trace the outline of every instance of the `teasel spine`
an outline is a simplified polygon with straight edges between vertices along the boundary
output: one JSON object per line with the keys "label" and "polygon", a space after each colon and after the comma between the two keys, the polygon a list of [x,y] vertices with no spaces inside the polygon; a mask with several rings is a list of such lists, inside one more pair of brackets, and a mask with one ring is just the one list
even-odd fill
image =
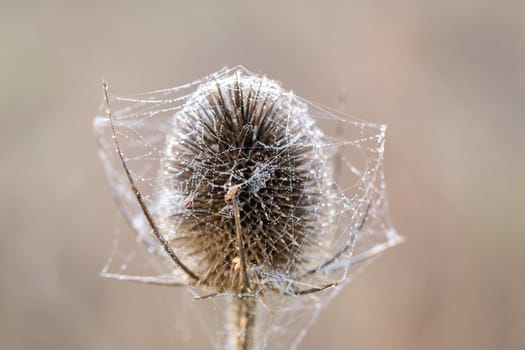
{"label": "teasel spine", "polygon": [[[256,321],[257,303],[261,296],[262,279],[266,272],[293,274],[308,258],[307,254],[318,232],[315,227],[319,218],[318,205],[322,199],[319,178],[323,172],[320,159],[313,154],[314,150],[311,139],[314,132],[302,117],[304,105],[272,81],[265,78],[243,77],[238,70],[233,76],[213,80],[200,87],[176,116],[173,134],[168,138],[166,158],[163,162],[163,175],[166,188],[177,191],[181,183],[183,188],[173,199],[176,210],[167,215],[168,225],[171,219],[184,234],[173,237],[172,244],[198,258],[200,283],[217,292],[233,291],[228,318],[229,337],[227,347],[232,350],[252,350],[256,343]],[[220,212],[226,203],[233,208],[232,216],[227,218]]]}
{"label": "teasel spine", "polygon": [[[307,266],[319,234],[318,224],[321,213],[323,164],[311,141],[315,132],[303,108],[307,108],[291,94],[283,91],[274,81],[253,76],[245,77],[237,72],[232,76],[217,78],[202,85],[175,117],[173,132],[168,138],[166,157],[163,161],[163,178],[165,189],[173,192],[172,203],[160,206],[171,208],[165,215],[168,232],[179,232],[170,239],[177,252],[186,253],[194,260],[194,268],[201,278],[201,284],[217,292],[245,293],[247,289],[258,290],[263,286],[261,281],[267,273],[282,273],[290,276]],[[230,212],[234,203],[238,206],[234,213]]]}

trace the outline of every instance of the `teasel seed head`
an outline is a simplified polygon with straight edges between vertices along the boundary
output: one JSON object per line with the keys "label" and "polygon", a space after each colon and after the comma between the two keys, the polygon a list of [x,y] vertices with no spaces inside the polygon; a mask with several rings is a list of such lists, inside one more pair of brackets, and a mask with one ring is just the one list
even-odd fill
{"label": "teasel seed head", "polygon": [[[271,80],[238,71],[203,83],[186,101],[181,110],[174,116],[173,127],[167,138],[165,157],[162,161],[163,200],[164,224],[171,233],[167,238],[184,260],[201,278],[200,283],[217,292],[243,293],[247,284],[243,280],[239,242],[245,255],[248,289],[254,291],[264,286],[278,290],[278,283],[267,276],[283,275],[290,279],[302,272],[312,263],[322,235],[320,224],[324,216],[322,203],[326,200],[327,176],[321,142],[322,134],[309,116],[306,104]],[[236,237],[235,203],[238,207],[238,215],[241,237]]]}

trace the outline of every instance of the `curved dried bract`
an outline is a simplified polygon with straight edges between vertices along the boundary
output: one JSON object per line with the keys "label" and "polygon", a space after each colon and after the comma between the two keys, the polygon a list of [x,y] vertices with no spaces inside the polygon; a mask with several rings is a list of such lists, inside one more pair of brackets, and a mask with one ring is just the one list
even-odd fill
{"label": "curved dried bract", "polygon": [[[259,290],[263,283],[272,288],[272,282],[265,281],[265,276],[278,274],[290,278],[305,270],[317,255],[323,235],[319,228],[320,220],[329,220],[325,211],[328,191],[328,169],[324,161],[321,140],[322,134],[308,115],[307,106],[274,82],[263,77],[245,75],[238,71],[202,84],[174,117],[173,129],[167,138],[165,157],[162,161],[163,208],[167,232],[173,233],[169,238],[177,251],[187,257],[186,261],[201,278],[201,283],[216,291],[246,292],[243,282],[242,256],[244,252],[249,291]],[[236,213],[240,226],[240,237],[236,236]]]}

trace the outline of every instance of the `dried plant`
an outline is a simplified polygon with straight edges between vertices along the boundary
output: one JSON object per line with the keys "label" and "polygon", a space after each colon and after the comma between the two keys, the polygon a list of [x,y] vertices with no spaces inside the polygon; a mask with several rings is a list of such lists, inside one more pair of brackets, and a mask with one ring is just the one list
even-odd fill
{"label": "dried plant", "polygon": [[[358,186],[368,186],[353,190],[362,197],[347,198],[343,189],[345,181],[336,182],[334,172],[340,172],[341,164],[345,159],[341,152],[344,143],[333,142],[317,126],[307,103],[269,79],[252,74],[241,68],[227,70],[199,82],[196,91],[179,99],[152,99],[123,98],[122,100],[148,106],[139,113],[127,108],[116,119],[111,112],[107,84],[104,83],[106,110],[112,137],[125,178],[156,242],[143,233],[143,238],[164,258],[172,261],[180,277],[168,282],[164,280],[136,279],[145,282],[193,286],[205,291],[205,298],[227,293],[232,296],[229,318],[227,348],[245,350],[266,346],[256,328],[259,301],[273,314],[275,297],[308,295],[334,287],[345,281],[352,262],[352,250],[371,214],[374,218],[380,204],[374,202],[377,186],[382,180],[380,171],[384,131],[379,135],[366,136],[351,145],[359,148],[372,141],[379,156],[365,161],[366,172],[353,173]],[[146,145],[157,153],[158,171],[154,181],[133,173],[129,163],[140,158],[125,155],[120,140],[130,139],[130,135],[119,132],[125,126],[140,138],[142,146]],[[159,149],[138,130],[145,130],[143,118],[166,112],[173,115],[162,130],[163,148]],[[154,194],[147,196],[139,188],[137,181],[155,184]],[[381,250],[399,241],[394,231],[388,231],[391,236],[385,246],[375,246]],[[371,250],[364,250],[360,259],[376,254]],[[158,104],[175,104],[176,108],[158,108]],[[143,151],[140,161],[151,153]]]}

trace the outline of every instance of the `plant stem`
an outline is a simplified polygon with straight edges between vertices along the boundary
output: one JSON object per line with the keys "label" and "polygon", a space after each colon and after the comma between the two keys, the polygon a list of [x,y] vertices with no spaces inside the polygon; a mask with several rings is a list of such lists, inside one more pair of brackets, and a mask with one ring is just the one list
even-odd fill
{"label": "plant stem", "polygon": [[240,188],[238,185],[230,187],[225,196],[225,200],[227,203],[231,200],[233,208],[235,224],[236,238],[239,255],[237,258],[239,261],[239,265],[234,267],[234,271],[240,272],[240,278],[241,282],[238,292],[242,293],[233,297],[231,306],[229,343],[231,350],[251,350],[254,348],[255,328],[256,298],[252,296],[246,296],[250,289],[250,283],[247,270],[247,260],[244,245],[238,200],[237,195]]}
{"label": "plant stem", "polygon": [[229,342],[231,350],[252,350],[254,347],[255,339],[256,299],[253,297],[248,297],[234,296],[232,302],[231,308],[229,336],[230,337]]}

